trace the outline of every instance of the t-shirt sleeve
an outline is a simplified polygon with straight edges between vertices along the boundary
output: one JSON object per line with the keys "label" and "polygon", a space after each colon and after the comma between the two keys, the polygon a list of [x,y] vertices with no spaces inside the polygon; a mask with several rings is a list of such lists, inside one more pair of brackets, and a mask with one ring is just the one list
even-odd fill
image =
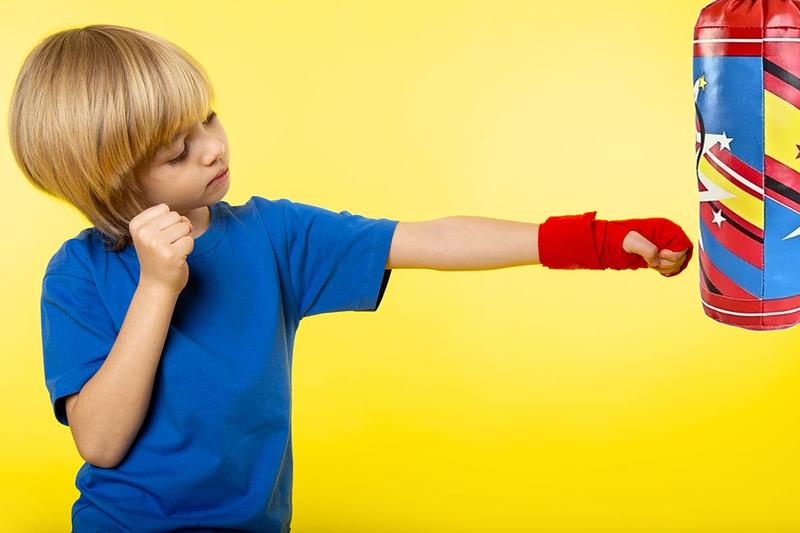
{"label": "t-shirt sleeve", "polygon": [[303,203],[280,198],[278,203],[283,213],[288,261],[292,289],[298,321],[306,316],[339,311],[377,311],[391,275],[391,269],[385,269],[397,220],[385,218],[370,218],[345,211],[338,212]]}
{"label": "t-shirt sleeve", "polygon": [[97,288],[92,280],[71,274],[46,273],[42,283],[41,303],[40,307],[45,381],[55,417],[62,425],[69,425],[66,414],[64,397],[80,391],[83,386],[101,366],[115,342],[116,332],[109,314],[99,298]]}

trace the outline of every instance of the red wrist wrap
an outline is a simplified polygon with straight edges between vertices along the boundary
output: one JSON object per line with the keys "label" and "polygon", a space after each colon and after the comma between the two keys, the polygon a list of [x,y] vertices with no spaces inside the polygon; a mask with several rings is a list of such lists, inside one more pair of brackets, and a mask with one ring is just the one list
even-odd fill
{"label": "red wrist wrap", "polygon": [[595,220],[596,210],[579,215],[549,217],[539,228],[539,258],[542,265],[555,269],[631,269],[646,268],[649,264],[639,255],[625,251],[622,246],[625,236],[633,229],[655,245],[659,250],[666,249],[673,251],[687,250],[684,262],[679,270],[671,276],[677,275],[688,265],[693,249],[692,243],[679,226],[668,219],[660,218],[618,220]]}

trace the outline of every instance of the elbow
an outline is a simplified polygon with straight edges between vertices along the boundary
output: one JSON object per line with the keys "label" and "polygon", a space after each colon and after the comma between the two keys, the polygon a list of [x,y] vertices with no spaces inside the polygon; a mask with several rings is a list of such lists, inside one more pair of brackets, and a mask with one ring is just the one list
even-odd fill
{"label": "elbow", "polygon": [[74,395],[66,400],[66,408],[68,424],[79,455],[85,462],[93,466],[104,468],[114,468],[120,463],[124,455],[117,446],[109,446],[108,441],[98,438],[98,428],[89,428],[81,415],[81,411],[77,411],[77,395]]}
{"label": "elbow", "polygon": [[76,439],[76,446],[77,444],[79,454],[83,460],[93,466],[104,468],[114,468],[121,462],[121,458],[117,455],[110,453],[102,447],[94,446],[90,446],[85,443],[81,446]]}
{"label": "elbow", "polygon": [[85,461],[93,466],[103,468],[115,468],[121,461],[121,459],[109,454],[93,453],[87,454],[81,453],[81,456]]}

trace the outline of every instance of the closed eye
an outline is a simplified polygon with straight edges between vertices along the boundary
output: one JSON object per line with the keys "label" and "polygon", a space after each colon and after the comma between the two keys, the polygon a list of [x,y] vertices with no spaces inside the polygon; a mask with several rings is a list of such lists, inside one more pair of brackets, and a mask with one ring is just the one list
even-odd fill
{"label": "closed eye", "polygon": [[[169,165],[175,165],[187,157],[189,151],[188,148],[183,150],[181,154],[174,158],[165,162]],[[203,124],[207,124],[215,119],[217,115],[215,111],[212,110]]]}

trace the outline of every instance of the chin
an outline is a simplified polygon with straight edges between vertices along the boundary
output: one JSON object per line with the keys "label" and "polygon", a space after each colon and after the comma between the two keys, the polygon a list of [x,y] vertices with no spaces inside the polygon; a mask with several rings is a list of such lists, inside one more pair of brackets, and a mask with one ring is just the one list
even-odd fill
{"label": "chin", "polygon": [[221,199],[226,195],[230,187],[230,186],[229,182],[228,182],[212,191],[213,194],[216,198]]}

